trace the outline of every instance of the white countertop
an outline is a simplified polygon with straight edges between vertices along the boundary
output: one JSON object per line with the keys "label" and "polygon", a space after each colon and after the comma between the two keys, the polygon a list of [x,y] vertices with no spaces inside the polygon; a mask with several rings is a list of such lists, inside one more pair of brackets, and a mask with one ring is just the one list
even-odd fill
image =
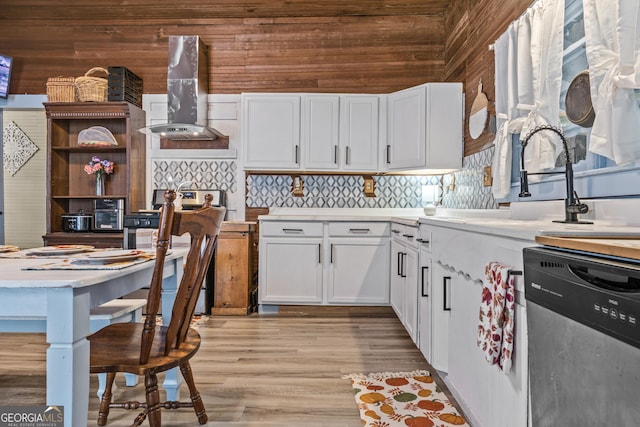
{"label": "white countertop", "polygon": [[591,211],[579,218],[594,224],[568,224],[553,222],[564,219],[564,201],[526,202],[511,203],[510,208],[492,209],[452,209],[438,208],[434,216],[426,216],[422,208],[272,208],[269,214],[260,216],[259,221],[392,221],[410,225],[424,224],[458,229],[525,240],[534,242],[536,235],[591,236],[637,236],[640,240],[640,220],[635,213],[640,211],[640,199],[600,199],[587,201]]}
{"label": "white countertop", "polygon": [[271,208],[269,215],[262,215],[257,218],[261,221],[268,220],[323,221],[323,220],[340,221],[389,221],[392,217],[415,218],[416,224],[420,217],[424,217],[423,209],[419,208],[317,208]]}

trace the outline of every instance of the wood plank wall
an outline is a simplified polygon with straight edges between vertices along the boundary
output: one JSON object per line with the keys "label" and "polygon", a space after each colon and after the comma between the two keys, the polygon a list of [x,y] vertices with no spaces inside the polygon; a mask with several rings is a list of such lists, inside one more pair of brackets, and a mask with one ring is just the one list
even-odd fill
{"label": "wood plank wall", "polygon": [[464,82],[465,100],[465,147],[464,152],[465,156],[481,151],[493,142],[495,135],[490,132],[488,124],[483,133],[475,140],[469,136],[468,121],[472,105],[478,93],[478,82],[482,81],[483,91],[487,96],[489,103],[489,116],[495,116],[494,53],[488,48],[507,28],[510,23],[521,15],[533,1],[531,0],[453,0],[446,17],[445,66],[445,81],[460,81]]}
{"label": "wood plank wall", "polygon": [[[467,117],[481,77],[493,113],[493,54],[487,47],[530,5],[531,0],[328,0],[255,0],[248,2],[233,0],[206,1],[202,0],[162,0],[127,2],[119,0],[2,0],[0,19],[0,52],[15,57],[15,67],[11,83],[11,94],[45,94],[47,78],[57,76],[80,76],[94,66],[126,66],[144,79],[144,93],[166,93],[167,39],[170,34],[199,34],[210,49],[210,93],[273,92],[299,92],[386,93],[430,81],[463,81],[465,88]],[[477,140],[470,140],[465,122],[465,156],[477,152],[493,140],[493,135],[486,130]]]}
{"label": "wood plank wall", "polygon": [[17,58],[11,93],[44,93],[47,78],[53,76],[78,76],[95,66],[126,66],[144,79],[144,93],[166,93],[167,43],[169,35],[198,34],[210,48],[210,93],[273,92],[356,92],[385,93],[428,81],[441,81],[444,76],[444,14],[449,0],[359,0],[355,1],[327,0],[318,1],[294,0],[280,1],[266,0],[242,1],[164,0],[125,2],[118,0],[91,1],[87,0],[3,0],[0,16],[0,51]]}

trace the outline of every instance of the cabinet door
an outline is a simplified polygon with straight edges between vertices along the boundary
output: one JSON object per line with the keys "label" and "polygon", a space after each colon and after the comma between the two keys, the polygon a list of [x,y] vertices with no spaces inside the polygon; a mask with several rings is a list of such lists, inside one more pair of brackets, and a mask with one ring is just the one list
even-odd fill
{"label": "cabinet door", "polygon": [[427,120],[426,131],[426,158],[424,167],[430,169],[458,169],[462,168],[463,148],[463,102],[462,87],[460,83],[433,83],[427,85],[427,107],[426,116]]}
{"label": "cabinet door", "polygon": [[432,335],[432,359],[431,364],[434,368],[444,372],[448,372],[449,325],[451,297],[450,293],[451,289],[452,274],[437,262],[432,262],[432,285],[431,289],[432,317],[432,327],[431,331]]}
{"label": "cabinet door", "polygon": [[463,107],[462,86],[458,83],[429,83],[390,94],[387,99],[387,169],[392,170],[435,169],[460,169],[462,164],[463,150],[462,130],[463,126]]}
{"label": "cabinet door", "polygon": [[379,97],[374,95],[346,95],[341,97],[341,109],[340,140],[341,144],[340,163],[344,170],[371,171],[377,171],[378,167],[379,117]]}
{"label": "cabinet door", "polygon": [[448,379],[460,396],[464,396],[464,401],[466,405],[481,425],[489,426],[498,425],[491,423],[489,416],[491,396],[490,389],[490,370],[498,367],[493,367],[485,360],[483,351],[477,346],[478,321],[482,287],[470,280],[457,273],[452,273],[451,295],[450,330],[448,357]]}
{"label": "cabinet door", "polygon": [[417,249],[407,246],[405,250],[404,263],[405,282],[404,287],[404,319],[403,321],[405,328],[414,342],[417,342],[418,300],[418,269],[419,253]]}
{"label": "cabinet door", "polygon": [[388,284],[389,270],[390,243],[388,238],[365,238],[359,239],[346,238],[342,239],[332,239],[329,246],[328,283],[328,303],[381,304],[389,304],[389,288]]}
{"label": "cabinet door", "polygon": [[426,121],[425,86],[420,86],[389,94],[387,101],[387,165],[389,169],[412,169],[425,167],[425,129]]}
{"label": "cabinet door", "polygon": [[244,154],[244,163],[246,168],[275,168],[298,169],[300,165],[300,95],[243,94],[242,99],[242,142]]}
{"label": "cabinet door", "polygon": [[339,152],[339,113],[340,97],[336,95],[304,95],[302,99],[303,103],[302,110],[302,124],[303,168],[308,169],[336,169],[340,166],[338,160]]}
{"label": "cabinet door", "polygon": [[404,317],[404,271],[403,267],[404,259],[404,244],[392,239],[391,246],[391,265],[390,296],[390,303],[396,314],[401,321]]}
{"label": "cabinet door", "polygon": [[425,249],[421,249],[420,254],[420,267],[418,281],[418,344],[421,351],[426,360],[431,363],[432,358],[431,351],[431,336],[432,320],[431,316],[432,312],[431,301],[431,259],[430,254]]}
{"label": "cabinet door", "polygon": [[259,300],[261,304],[266,303],[273,303],[318,304],[322,303],[322,239],[286,238],[262,238],[260,250],[260,267]]}
{"label": "cabinet door", "polygon": [[513,363],[511,371],[507,376],[494,366],[491,370],[490,388],[491,403],[490,407],[491,417],[490,426],[528,427],[527,419],[528,361],[526,308],[516,303],[515,310],[515,322]]}

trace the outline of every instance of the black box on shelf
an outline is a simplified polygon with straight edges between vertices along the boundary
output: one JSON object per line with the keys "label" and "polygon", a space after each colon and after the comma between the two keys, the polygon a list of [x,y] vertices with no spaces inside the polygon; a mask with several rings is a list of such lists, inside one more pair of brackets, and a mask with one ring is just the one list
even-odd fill
{"label": "black box on shelf", "polygon": [[127,68],[122,66],[110,66],[108,69],[108,101],[126,101],[139,107],[142,108],[143,80],[138,76]]}

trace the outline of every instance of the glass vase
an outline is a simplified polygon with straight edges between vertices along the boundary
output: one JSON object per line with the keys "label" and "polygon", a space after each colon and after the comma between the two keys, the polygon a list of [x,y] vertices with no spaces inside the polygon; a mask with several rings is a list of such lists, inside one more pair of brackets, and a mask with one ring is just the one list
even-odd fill
{"label": "glass vase", "polygon": [[105,182],[104,175],[102,174],[96,174],[96,186],[95,190],[96,196],[104,196],[105,194]]}

